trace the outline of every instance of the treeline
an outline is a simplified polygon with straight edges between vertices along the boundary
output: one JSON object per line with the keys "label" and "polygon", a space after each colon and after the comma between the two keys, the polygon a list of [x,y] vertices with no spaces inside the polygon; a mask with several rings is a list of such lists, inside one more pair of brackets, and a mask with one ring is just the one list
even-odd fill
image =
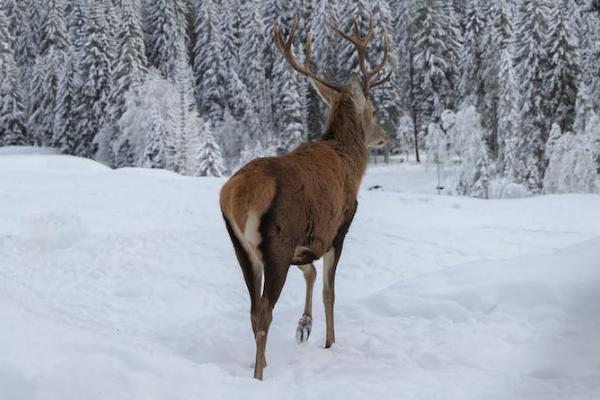
{"label": "treeline", "polygon": [[[552,157],[550,134],[573,138],[577,148],[585,145],[592,160],[597,156],[591,124],[600,106],[600,20],[595,1],[555,0],[401,0],[278,0],[272,1],[210,0],[0,0],[0,142],[4,144],[32,144],[57,147],[66,153],[95,158],[111,165],[161,167],[191,175],[220,175],[257,156],[286,152],[301,142],[318,137],[326,110],[308,83],[289,68],[272,44],[272,21],[288,26],[294,14],[300,20],[296,53],[302,54],[302,40],[309,30],[313,35],[314,68],[334,79],[345,80],[358,67],[353,48],[334,35],[326,24],[331,20],[349,31],[351,17],[356,15],[364,26],[372,14],[376,33],[369,52],[373,58],[381,54],[381,33],[388,32],[391,38],[390,68],[395,71],[392,80],[373,94],[383,126],[397,138],[388,149],[410,149],[418,161],[430,142],[446,143],[461,164],[462,193],[470,194],[486,180],[503,179],[534,193],[541,192]],[[473,137],[467,139],[455,132],[466,123]]]}

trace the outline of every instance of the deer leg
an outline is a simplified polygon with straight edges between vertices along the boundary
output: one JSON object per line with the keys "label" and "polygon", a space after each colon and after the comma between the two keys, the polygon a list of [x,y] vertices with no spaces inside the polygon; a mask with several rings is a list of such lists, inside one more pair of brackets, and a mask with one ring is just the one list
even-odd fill
{"label": "deer leg", "polygon": [[308,264],[300,265],[298,267],[303,273],[306,284],[306,294],[304,311],[302,316],[299,320],[296,332],[296,339],[298,343],[301,343],[307,341],[310,335],[312,328],[312,297],[314,284],[316,277],[316,269],[312,263]]}
{"label": "deer leg", "polygon": [[234,247],[235,253],[243,273],[244,278],[249,292],[251,303],[250,317],[254,336],[256,336],[256,319],[258,303],[261,294],[262,274],[262,267],[257,268],[252,263],[249,255],[236,236],[228,220],[224,217],[227,229],[231,240]]}
{"label": "deer leg", "polygon": [[265,354],[268,331],[272,320],[272,313],[275,305],[280,295],[286,279],[289,268],[289,263],[277,265],[275,268],[272,267],[265,271],[265,276],[263,292],[257,306],[256,321],[256,358],[254,374],[254,379],[263,380],[263,370],[266,366],[266,359]]}
{"label": "deer leg", "polygon": [[323,275],[323,300],[325,309],[326,323],[326,342],[325,347],[328,348],[335,342],[334,323],[334,313],[335,291],[335,274],[338,258],[335,249],[332,247],[323,257],[323,264],[324,268]]}
{"label": "deer leg", "polygon": [[352,222],[358,203],[355,203],[354,209],[345,223],[339,229],[333,241],[332,246],[329,250],[323,257],[323,264],[324,268],[323,277],[323,300],[325,308],[326,322],[326,342],[325,347],[328,348],[335,342],[334,319],[335,287],[335,275],[337,266],[342,250],[345,237]]}

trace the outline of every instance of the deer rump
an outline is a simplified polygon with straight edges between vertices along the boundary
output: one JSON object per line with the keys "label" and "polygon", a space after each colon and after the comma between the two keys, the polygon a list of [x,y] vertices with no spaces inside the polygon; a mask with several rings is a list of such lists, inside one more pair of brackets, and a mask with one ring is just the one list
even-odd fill
{"label": "deer rump", "polygon": [[225,218],[250,257],[253,265],[263,264],[263,255],[261,249],[265,243],[276,242],[276,247],[284,253],[278,256],[289,259],[288,265],[301,265],[309,263],[319,258],[330,249],[339,229],[354,213],[356,196],[346,183],[343,161],[337,153],[328,146],[318,142],[303,145],[287,155],[254,160],[238,171],[223,188],[221,207]]}

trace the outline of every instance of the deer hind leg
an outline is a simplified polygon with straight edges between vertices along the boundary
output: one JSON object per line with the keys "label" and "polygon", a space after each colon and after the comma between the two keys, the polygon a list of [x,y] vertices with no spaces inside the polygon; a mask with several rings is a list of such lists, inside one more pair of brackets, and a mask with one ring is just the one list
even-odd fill
{"label": "deer hind leg", "polygon": [[266,359],[265,355],[268,332],[272,319],[273,310],[285,283],[294,251],[292,247],[279,240],[268,240],[269,220],[270,216],[268,214],[262,219],[260,229],[264,241],[257,247],[264,264],[264,281],[262,294],[258,302],[256,322],[257,327],[256,340],[256,361],[255,365],[254,378],[261,380],[263,379],[263,370],[266,365]]}
{"label": "deer hind leg", "polygon": [[243,273],[244,278],[249,292],[251,303],[250,317],[254,336],[256,336],[256,318],[258,303],[261,295],[262,273],[262,269],[252,263],[250,254],[248,252],[240,242],[227,218],[224,218],[230,238],[234,247],[235,253]]}
{"label": "deer hind leg", "polygon": [[314,284],[316,277],[316,269],[312,263],[301,265],[297,267],[303,272],[306,284],[306,294],[304,311],[302,316],[299,320],[296,332],[296,339],[298,343],[301,343],[307,341],[310,335],[312,328],[312,299]]}
{"label": "deer hind leg", "polygon": [[261,380],[263,379],[263,370],[266,366],[266,359],[265,355],[267,338],[270,325],[272,321],[272,315],[274,307],[280,295],[286,279],[289,268],[289,263],[265,263],[265,275],[263,291],[262,295],[258,303],[256,318],[257,331],[256,336],[256,358],[254,374],[254,378]]}

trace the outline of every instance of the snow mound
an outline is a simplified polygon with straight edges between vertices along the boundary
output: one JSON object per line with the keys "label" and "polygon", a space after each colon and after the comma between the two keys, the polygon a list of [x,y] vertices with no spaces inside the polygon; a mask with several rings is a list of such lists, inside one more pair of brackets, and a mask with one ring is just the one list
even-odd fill
{"label": "snow mound", "polygon": [[15,172],[19,171],[64,173],[69,175],[74,174],[94,172],[101,172],[110,170],[110,168],[93,160],[65,155],[59,155],[37,154],[32,155],[25,153],[21,154],[15,153],[8,153],[0,154],[0,172]]}
{"label": "snow mound", "polygon": [[0,146],[0,156],[7,155],[45,155],[60,154],[60,151],[57,149],[49,147],[25,146]]}
{"label": "snow mound", "polygon": [[325,330],[319,287],[315,288],[313,332],[306,345],[295,344],[296,323],[302,312],[304,295],[303,274],[291,269],[269,335],[264,383],[251,379],[254,353],[247,292],[218,208],[218,192],[225,179],[186,178],[160,171],[130,169],[113,171],[93,162],[66,156],[0,156],[0,319],[7,329],[0,329],[0,399],[176,399],[263,398],[396,399],[589,399],[600,398],[600,347],[596,346],[600,323],[600,195],[563,195],[488,201],[423,193],[429,174],[407,166],[373,168],[364,181],[396,190],[360,192],[358,213],[348,236],[336,279],[336,344],[330,349],[323,349]]}

